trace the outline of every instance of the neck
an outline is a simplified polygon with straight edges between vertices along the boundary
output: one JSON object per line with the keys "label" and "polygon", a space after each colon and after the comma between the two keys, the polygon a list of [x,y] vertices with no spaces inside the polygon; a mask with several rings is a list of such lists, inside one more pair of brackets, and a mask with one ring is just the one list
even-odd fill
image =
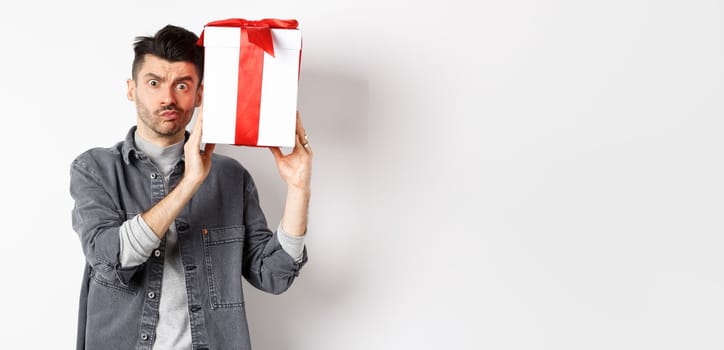
{"label": "neck", "polygon": [[138,149],[143,153],[148,156],[151,160],[165,176],[169,175],[183,155],[183,142],[181,141],[166,147],[161,147],[145,139],[136,132],[135,139],[135,143]]}
{"label": "neck", "polygon": [[156,146],[161,147],[166,147],[180,142],[184,140],[185,136],[185,129],[180,130],[177,134],[171,135],[161,135],[154,132],[146,130],[141,128],[137,128],[137,135],[142,138],[146,141]]}

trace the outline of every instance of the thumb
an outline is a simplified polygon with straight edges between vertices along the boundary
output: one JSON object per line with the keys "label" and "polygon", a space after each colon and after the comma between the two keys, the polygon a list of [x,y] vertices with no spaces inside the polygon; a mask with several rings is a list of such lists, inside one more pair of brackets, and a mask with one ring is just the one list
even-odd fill
{"label": "thumb", "polygon": [[283,157],[283,155],[279,147],[269,147],[269,148],[272,153],[274,157],[277,161],[281,158]]}

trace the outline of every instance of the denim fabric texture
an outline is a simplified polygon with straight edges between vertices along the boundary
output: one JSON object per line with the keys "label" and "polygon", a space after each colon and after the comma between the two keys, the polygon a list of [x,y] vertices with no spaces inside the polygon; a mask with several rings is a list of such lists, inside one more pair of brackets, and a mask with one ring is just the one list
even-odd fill
{"label": "denim fabric texture", "polygon": [[[82,282],[79,307],[77,349],[151,349],[155,338],[155,330],[158,322],[165,247],[165,239],[144,264],[130,268],[122,268],[119,259],[119,228],[122,223],[146,211],[168,194],[180,180],[184,171],[183,159],[175,167],[168,182],[148,158],[135,147],[133,140],[135,130],[133,126],[124,141],[109,148],[94,148],[79,155],[72,163],[70,173],[70,192],[75,202],[72,214],[73,227],[79,236],[86,262]],[[277,295],[288,289],[307,260],[306,248],[301,262],[297,263],[282,249],[275,235],[269,228],[259,204],[258,193],[251,175],[234,159],[214,153],[210,174],[173,223],[177,229],[179,249],[184,272],[188,302],[193,349],[251,349],[243,298],[242,275],[252,286]]]}

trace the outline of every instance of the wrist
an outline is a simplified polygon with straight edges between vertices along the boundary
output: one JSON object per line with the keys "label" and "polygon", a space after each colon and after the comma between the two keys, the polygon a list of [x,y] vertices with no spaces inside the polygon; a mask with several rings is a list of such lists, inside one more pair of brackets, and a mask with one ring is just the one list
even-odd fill
{"label": "wrist", "polygon": [[304,198],[309,199],[311,196],[311,189],[307,186],[300,186],[288,185],[287,187],[287,191],[288,195],[289,195],[300,198]]}
{"label": "wrist", "polygon": [[191,177],[184,175],[180,181],[179,182],[177,186],[181,191],[186,192],[195,193],[196,191],[200,186],[203,181],[204,180],[198,180],[192,177]]}

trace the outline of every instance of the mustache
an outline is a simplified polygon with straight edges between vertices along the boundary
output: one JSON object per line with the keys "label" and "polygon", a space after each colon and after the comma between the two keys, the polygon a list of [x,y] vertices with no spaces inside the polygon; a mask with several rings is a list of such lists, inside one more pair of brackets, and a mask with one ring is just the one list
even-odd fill
{"label": "mustache", "polygon": [[166,111],[173,111],[180,114],[183,114],[184,110],[180,108],[178,108],[175,104],[172,104],[162,107],[155,112],[158,114],[159,114]]}

